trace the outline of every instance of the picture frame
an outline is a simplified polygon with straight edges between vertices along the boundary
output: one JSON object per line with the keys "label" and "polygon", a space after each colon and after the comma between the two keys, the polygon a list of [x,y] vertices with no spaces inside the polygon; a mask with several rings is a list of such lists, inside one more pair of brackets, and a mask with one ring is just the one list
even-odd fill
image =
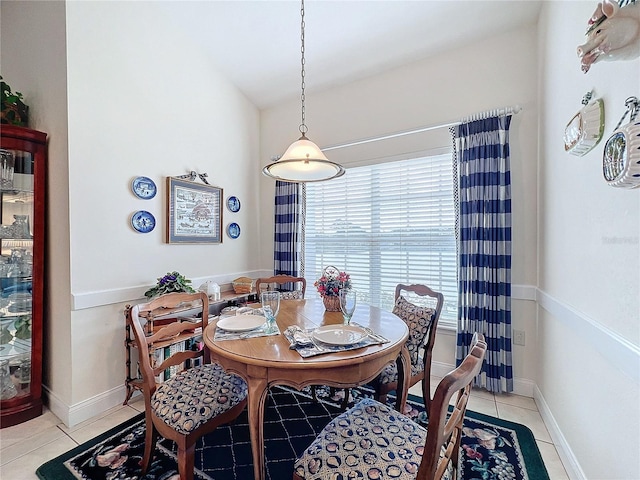
{"label": "picture frame", "polygon": [[168,215],[166,242],[172,244],[178,243],[193,244],[213,244],[222,243],[222,206],[223,192],[222,188],[205,184],[201,184],[173,177],[167,177],[167,217]]}

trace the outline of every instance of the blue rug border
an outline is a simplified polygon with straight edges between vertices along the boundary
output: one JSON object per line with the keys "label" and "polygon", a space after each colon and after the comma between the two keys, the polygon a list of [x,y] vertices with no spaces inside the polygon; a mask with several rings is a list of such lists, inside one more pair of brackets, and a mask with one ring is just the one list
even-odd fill
{"label": "blue rug border", "polygon": [[[520,442],[520,447],[526,460],[526,466],[529,477],[537,480],[550,478],[533,433],[527,426],[470,410],[465,411],[465,417],[486,422],[509,429],[514,430]],[[127,420],[101,434],[46,462],[36,469],[36,476],[42,480],[79,480],[63,465],[67,460],[86,451],[138,422],[144,421],[145,413],[141,412]],[[409,394],[407,399],[413,402],[422,403],[422,397]]]}

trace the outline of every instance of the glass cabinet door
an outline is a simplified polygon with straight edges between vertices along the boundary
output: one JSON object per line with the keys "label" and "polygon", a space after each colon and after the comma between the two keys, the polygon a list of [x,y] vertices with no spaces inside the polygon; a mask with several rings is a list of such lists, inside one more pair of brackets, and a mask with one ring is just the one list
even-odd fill
{"label": "glass cabinet door", "polygon": [[32,300],[33,244],[34,195],[33,153],[3,148],[0,151],[0,343],[0,400],[4,401],[17,397],[31,395],[32,332],[33,306]]}

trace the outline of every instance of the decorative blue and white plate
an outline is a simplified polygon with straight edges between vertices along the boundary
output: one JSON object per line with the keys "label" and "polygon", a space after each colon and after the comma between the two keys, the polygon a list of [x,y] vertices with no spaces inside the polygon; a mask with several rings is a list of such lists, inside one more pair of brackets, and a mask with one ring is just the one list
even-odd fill
{"label": "decorative blue and white plate", "polygon": [[155,228],[156,222],[154,217],[151,213],[141,210],[136,212],[132,215],[131,222],[133,228],[137,231],[141,233],[149,233]]}
{"label": "decorative blue and white plate", "polygon": [[237,212],[240,210],[241,206],[240,200],[235,196],[230,196],[227,201],[227,205],[228,209],[232,212]]}
{"label": "decorative blue and white plate", "polygon": [[142,199],[150,199],[154,197],[157,192],[157,188],[155,182],[151,179],[144,176],[140,176],[135,178],[132,182],[132,190],[134,194],[138,197]]}
{"label": "decorative blue and white plate", "polygon": [[233,239],[237,239],[240,235],[241,231],[240,226],[236,223],[230,223],[227,228],[227,233],[229,237]]}

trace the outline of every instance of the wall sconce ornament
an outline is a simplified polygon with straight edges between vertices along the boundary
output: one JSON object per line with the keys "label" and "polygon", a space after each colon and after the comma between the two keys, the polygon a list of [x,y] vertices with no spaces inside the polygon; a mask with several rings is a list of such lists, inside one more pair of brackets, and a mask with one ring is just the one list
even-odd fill
{"label": "wall sconce ornament", "polygon": [[603,136],[604,130],[604,105],[602,99],[592,99],[593,92],[589,92],[583,96],[582,104],[585,106],[578,112],[574,116],[566,126],[564,136],[565,151],[577,156],[583,156],[597,145]]}
{"label": "wall sconce ornament", "polygon": [[[603,154],[603,175],[608,185],[623,188],[635,188],[640,187],[640,120],[635,120],[640,110],[640,102],[637,97],[629,97],[626,101],[627,110],[616,127],[613,134],[606,142]],[[623,127],[620,127],[627,114],[630,114],[630,122]]]}
{"label": "wall sconce ornament", "polygon": [[602,61],[632,60],[640,56],[640,3],[636,3],[636,0],[622,0],[618,3],[612,0],[603,0],[598,5],[588,22],[588,27],[586,32],[587,42],[577,47],[577,53],[581,60],[581,68],[584,73],[588,72],[592,64]]}

